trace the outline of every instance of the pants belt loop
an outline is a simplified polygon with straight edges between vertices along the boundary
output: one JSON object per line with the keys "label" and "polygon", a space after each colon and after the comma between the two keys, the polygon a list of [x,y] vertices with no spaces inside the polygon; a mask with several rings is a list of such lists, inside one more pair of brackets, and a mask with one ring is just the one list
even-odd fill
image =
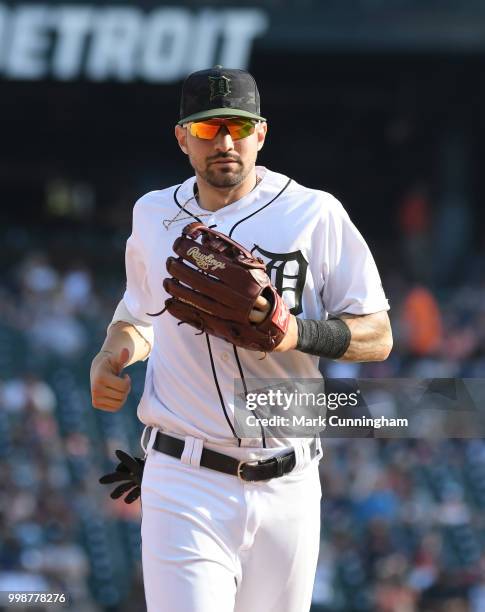
{"label": "pants belt loop", "polygon": [[145,425],[145,426],[141,435],[140,444],[141,447],[145,454],[146,457],[147,453],[147,445],[151,431],[151,426]]}
{"label": "pants belt loop", "polygon": [[311,448],[312,440],[308,440],[308,443],[303,443],[302,448],[303,446],[303,456],[305,465],[310,463],[311,459]]}
{"label": "pants belt loop", "polygon": [[284,471],[283,468],[283,460],[281,456],[277,456],[276,458],[277,466],[277,477],[279,477],[283,476]]}
{"label": "pants belt loop", "polygon": [[196,467],[200,467],[200,463],[203,447],[203,440],[199,438],[195,438],[190,436],[186,436],[184,450],[182,454],[180,459],[182,463]]}
{"label": "pants belt loop", "polygon": [[144,456],[145,460],[152,448],[155,440],[156,435],[158,432],[158,428],[156,427],[146,425],[144,429],[141,436],[140,444],[145,454]]}
{"label": "pants belt loop", "polygon": [[315,436],[314,440],[316,451],[316,456],[319,461],[323,456],[322,442],[321,441],[320,435],[316,436]]}
{"label": "pants belt loop", "polygon": [[297,442],[295,439],[293,446],[295,454],[295,466],[292,472],[297,472],[302,470],[306,463],[305,453],[303,444],[298,440]]}

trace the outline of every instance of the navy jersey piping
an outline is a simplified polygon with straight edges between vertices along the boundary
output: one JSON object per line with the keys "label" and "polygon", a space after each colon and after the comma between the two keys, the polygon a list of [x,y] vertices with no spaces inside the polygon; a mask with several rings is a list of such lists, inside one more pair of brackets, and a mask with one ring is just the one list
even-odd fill
{"label": "navy jersey piping", "polygon": [[[248,392],[243,370],[240,362],[237,347],[233,345],[234,354],[241,378],[241,379],[243,385],[245,398],[247,398]],[[263,448],[266,448],[266,441],[264,429],[260,421],[260,426]]]}
{"label": "navy jersey piping", "polygon": [[[234,224],[229,233],[229,237],[232,237],[232,234],[236,227],[248,219],[252,217],[267,207],[271,204],[287,189],[293,179],[289,178],[283,188],[279,191],[277,195],[264,205],[260,208],[249,215],[241,219]],[[245,393],[247,396],[247,387],[243,370],[239,358],[237,347],[233,345],[234,354],[240,374]],[[263,448],[266,448],[266,441],[264,429],[260,423],[262,442]]]}
{"label": "navy jersey piping", "polygon": [[[224,415],[233,435],[238,441],[238,446],[241,446],[241,440],[236,433],[234,427],[229,418],[226,409],[223,397],[220,388],[208,334],[206,333],[206,337],[213,376],[219,397],[220,402]],[[236,222],[231,229],[228,236],[231,237],[233,232],[237,226],[262,211],[275,201],[288,187],[292,181],[290,177],[283,188],[268,202],[257,210]],[[242,383],[247,395],[247,387],[243,370],[239,358],[237,347],[233,345],[234,354],[241,377]],[[202,223],[201,219],[189,211],[184,209],[179,202],[177,198],[178,192],[182,186],[182,184],[177,187],[173,194],[174,201],[180,210],[183,210],[196,220]],[[264,430],[261,425],[262,443],[264,448],[266,448],[266,440]]]}
{"label": "navy jersey piping", "polygon": [[184,208],[179,202],[177,198],[178,191],[179,191],[182,186],[182,184],[177,187],[173,194],[173,198],[175,203],[181,211],[182,211],[188,214],[192,217],[197,221],[202,223],[201,219],[189,211]]}
{"label": "navy jersey piping", "polygon": [[234,437],[238,440],[238,446],[241,446],[241,439],[237,435],[233,425],[231,422],[227,413],[224,401],[221,390],[219,385],[216,371],[212,353],[209,335],[205,333],[209,353],[210,359],[214,380],[216,386],[220,401],[223,412],[227,422],[232,432]]}
{"label": "navy jersey piping", "polygon": [[292,181],[290,177],[287,182],[281,190],[279,191],[277,195],[273,197],[270,201],[257,210],[236,222],[231,229],[229,233],[229,237],[232,237],[232,234],[236,227],[243,222],[257,214],[274,202],[281,194],[285,191]]}

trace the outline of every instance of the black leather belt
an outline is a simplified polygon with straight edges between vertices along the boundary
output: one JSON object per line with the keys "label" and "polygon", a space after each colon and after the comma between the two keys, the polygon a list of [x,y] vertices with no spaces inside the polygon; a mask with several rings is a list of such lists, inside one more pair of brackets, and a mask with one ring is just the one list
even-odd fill
{"label": "black leather belt", "polygon": [[[293,450],[283,455],[261,460],[255,460],[241,461],[232,457],[203,447],[200,462],[200,466],[235,476],[244,481],[262,481],[280,477],[289,473],[294,469],[296,461],[295,451]],[[158,431],[152,448],[158,451],[176,458],[180,459],[184,450],[185,441],[169,436]],[[316,455],[318,449],[314,438],[310,443],[310,453],[312,460]]]}

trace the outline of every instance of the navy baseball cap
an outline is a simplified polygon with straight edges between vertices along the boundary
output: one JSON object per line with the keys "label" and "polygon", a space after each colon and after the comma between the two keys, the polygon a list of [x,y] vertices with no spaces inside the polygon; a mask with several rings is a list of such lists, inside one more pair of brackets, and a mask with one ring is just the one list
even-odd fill
{"label": "navy baseball cap", "polygon": [[263,121],[267,120],[260,115],[260,96],[255,80],[249,72],[238,69],[226,69],[221,66],[215,66],[214,68],[195,72],[189,75],[183,83],[180,108],[180,119],[177,124],[181,125],[193,121],[198,121],[218,117],[238,116]]}

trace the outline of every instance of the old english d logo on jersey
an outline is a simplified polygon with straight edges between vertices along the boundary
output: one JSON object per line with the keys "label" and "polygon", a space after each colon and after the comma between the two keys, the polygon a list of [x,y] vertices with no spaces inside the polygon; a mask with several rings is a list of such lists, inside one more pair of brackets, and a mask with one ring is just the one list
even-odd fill
{"label": "old english d logo on jersey", "polygon": [[274,253],[265,250],[256,244],[250,253],[258,253],[265,258],[267,274],[269,275],[273,284],[281,296],[285,297],[285,301],[289,306],[291,314],[296,316],[302,312],[302,294],[305,283],[308,264],[300,250],[289,253]]}
{"label": "old english d logo on jersey", "polygon": [[224,97],[231,93],[230,84],[231,79],[225,76],[215,77],[209,76],[210,96],[210,101],[219,96],[223,96]]}

